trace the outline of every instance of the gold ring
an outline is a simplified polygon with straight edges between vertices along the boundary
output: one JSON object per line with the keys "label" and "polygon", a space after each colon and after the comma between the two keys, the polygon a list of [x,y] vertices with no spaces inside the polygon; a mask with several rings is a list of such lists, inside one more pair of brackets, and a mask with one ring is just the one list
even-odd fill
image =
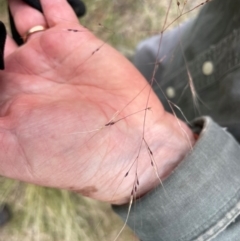
{"label": "gold ring", "polygon": [[45,31],[47,28],[42,25],[37,25],[29,29],[26,33],[23,38],[24,43],[26,43],[30,35],[32,35],[34,33],[42,31]]}

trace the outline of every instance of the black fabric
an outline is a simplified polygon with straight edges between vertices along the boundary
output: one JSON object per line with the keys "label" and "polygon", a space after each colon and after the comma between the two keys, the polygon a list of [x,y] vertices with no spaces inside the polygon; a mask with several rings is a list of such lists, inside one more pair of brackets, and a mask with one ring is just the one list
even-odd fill
{"label": "black fabric", "polygon": [[1,206],[0,207],[0,226],[2,226],[6,224],[10,219],[11,217],[11,213],[9,207],[5,204]]}
{"label": "black fabric", "polygon": [[[68,0],[69,3],[72,7],[78,17],[82,17],[86,12],[86,8],[84,3],[82,1],[78,0]],[[12,35],[13,38],[19,46],[23,44],[23,40],[22,38],[17,31],[15,25],[11,12],[9,10],[9,18]],[[42,8],[39,0],[22,0],[24,1],[29,5],[34,8],[41,12],[42,12]]]}
{"label": "black fabric", "polygon": [[4,48],[6,40],[7,32],[4,24],[0,21],[0,69],[2,69],[3,71],[4,67]]}

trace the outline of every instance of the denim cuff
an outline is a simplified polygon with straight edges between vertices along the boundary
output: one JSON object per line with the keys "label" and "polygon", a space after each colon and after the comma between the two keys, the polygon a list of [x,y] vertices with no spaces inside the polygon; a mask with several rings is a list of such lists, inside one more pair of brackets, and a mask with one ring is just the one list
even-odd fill
{"label": "denim cuff", "polygon": [[[193,149],[185,158],[169,177],[163,183],[163,187],[160,185],[155,189],[140,199],[134,202],[127,223],[139,237],[143,241],[184,241],[195,240],[199,241],[210,240],[215,237],[235,220],[240,213],[240,147],[234,137],[208,117],[202,117],[193,122],[193,129],[200,129],[200,135]],[[128,205],[116,206],[112,207],[125,221],[128,213]]]}

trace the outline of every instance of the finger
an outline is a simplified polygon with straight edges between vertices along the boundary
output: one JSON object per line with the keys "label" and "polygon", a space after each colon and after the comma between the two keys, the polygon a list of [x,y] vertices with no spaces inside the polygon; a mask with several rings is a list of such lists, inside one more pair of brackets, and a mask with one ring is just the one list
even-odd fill
{"label": "finger", "polygon": [[67,22],[68,23],[78,24],[80,22],[79,21],[76,15],[71,7],[66,0],[57,0],[53,1],[47,0],[41,0],[41,3],[45,18],[49,27],[52,27],[58,24],[65,23]]}
{"label": "finger", "polygon": [[4,58],[5,58],[16,50],[18,47],[14,40],[9,36],[7,36],[5,47],[4,52]]}
{"label": "finger", "polygon": [[[73,9],[75,13],[78,17],[83,17],[81,16],[85,15],[86,11],[86,7],[84,3],[80,0],[68,0],[68,2],[71,6]],[[24,2],[25,2],[32,7],[39,10],[41,13],[42,11],[42,7],[40,3],[40,0],[24,0]]]}
{"label": "finger", "polygon": [[47,27],[47,23],[42,13],[26,4],[21,0],[9,0],[9,7],[13,17],[18,33],[23,37],[24,37],[28,30],[37,25],[41,25],[45,27]]}

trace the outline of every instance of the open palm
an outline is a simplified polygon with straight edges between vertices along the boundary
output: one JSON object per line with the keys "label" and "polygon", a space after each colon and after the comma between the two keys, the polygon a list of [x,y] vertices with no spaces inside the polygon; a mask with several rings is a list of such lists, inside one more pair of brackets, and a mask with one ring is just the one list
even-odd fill
{"label": "open palm", "polygon": [[[127,183],[120,185],[125,173],[130,169],[137,156],[143,132],[143,123],[144,111],[132,114],[145,108],[149,93],[149,88],[145,80],[131,64],[115,50],[95,37],[86,29],[74,22],[58,21],[48,14],[52,6],[47,1],[42,1],[43,7],[49,11],[45,15],[49,29],[32,35],[24,46],[17,48],[5,57],[6,70],[0,72],[1,109],[0,132],[0,173],[4,176],[42,185],[68,189],[99,199],[115,203],[126,201],[130,193],[135,176],[134,172]],[[156,96],[151,93],[148,106],[152,108],[151,118],[146,124],[146,133],[150,143],[155,143],[156,136],[168,132],[171,115],[166,114]],[[147,151],[139,160],[138,169],[140,175],[145,172],[150,177],[151,167],[146,168]],[[156,150],[162,146],[164,142],[160,140],[154,147]],[[113,125],[108,124],[122,118],[122,120]]]}

